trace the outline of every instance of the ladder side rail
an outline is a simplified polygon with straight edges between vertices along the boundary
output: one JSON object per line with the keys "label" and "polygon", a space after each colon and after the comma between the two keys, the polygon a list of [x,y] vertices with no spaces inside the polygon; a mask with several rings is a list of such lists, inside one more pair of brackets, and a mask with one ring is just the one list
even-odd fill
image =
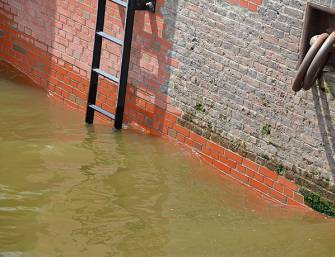
{"label": "ladder side rail", "polygon": [[96,25],[95,33],[95,38],[93,52],[92,64],[91,69],[91,73],[89,89],[87,105],[86,116],[86,124],[92,124],[94,119],[94,109],[90,108],[90,105],[95,105],[96,101],[98,81],[99,81],[99,75],[93,70],[100,67],[101,54],[102,48],[102,42],[103,38],[97,35],[96,32],[103,31],[104,27],[105,16],[106,6],[106,0],[98,0],[97,18]]}
{"label": "ladder side rail", "polygon": [[128,0],[128,7],[126,17],[124,33],[124,48],[123,46],[121,65],[120,78],[118,94],[116,110],[114,127],[119,130],[122,129],[123,118],[124,114],[125,102],[127,85],[129,68],[130,63],[130,59],[132,40],[136,5],[135,0]]}

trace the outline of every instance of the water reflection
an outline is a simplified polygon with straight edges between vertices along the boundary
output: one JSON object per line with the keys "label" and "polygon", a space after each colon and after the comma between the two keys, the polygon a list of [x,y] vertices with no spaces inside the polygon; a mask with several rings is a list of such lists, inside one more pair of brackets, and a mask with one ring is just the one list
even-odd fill
{"label": "water reflection", "polygon": [[[79,253],[89,256],[130,256],[136,252],[138,256],[145,256],[149,251],[156,256],[164,256],[162,250],[166,241],[165,232],[166,228],[161,218],[162,203],[167,196],[167,187],[163,177],[156,172],[155,163],[151,161],[153,149],[144,149],[143,156],[138,154],[138,143],[135,147],[123,134],[99,133],[95,132],[93,128],[88,128],[86,135],[80,144],[72,143],[68,153],[64,152],[63,155],[78,153],[75,148],[81,149],[80,159],[76,162],[72,161],[70,166],[59,168],[58,154],[54,159],[50,154],[44,159],[47,169],[56,173],[60,179],[55,185],[54,192],[50,197],[53,201],[48,204],[44,213],[38,217],[38,222],[46,228],[47,233],[40,233],[36,246],[35,251],[44,253],[57,252],[60,256]],[[58,145],[55,150],[60,151]]]}

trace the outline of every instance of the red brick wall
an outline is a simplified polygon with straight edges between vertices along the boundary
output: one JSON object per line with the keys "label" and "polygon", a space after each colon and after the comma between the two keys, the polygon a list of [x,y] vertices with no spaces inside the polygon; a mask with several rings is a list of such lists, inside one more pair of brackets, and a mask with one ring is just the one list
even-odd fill
{"label": "red brick wall", "polygon": [[[85,109],[89,78],[88,77],[91,62],[93,33],[94,35],[96,0],[60,0],[54,1],[34,0],[0,0],[0,57],[27,75],[37,84],[47,90],[49,94],[76,109]],[[177,120],[183,113],[172,105],[168,96],[161,92],[161,86],[170,79],[169,67],[178,68],[178,61],[167,56],[172,43],[165,39],[165,26],[163,17],[159,13],[151,14],[144,12],[138,12],[136,16],[136,24],[134,34],[131,68],[126,104],[126,121],[131,124],[138,124],[147,132],[153,135],[169,137],[189,147],[198,153],[203,160],[212,165],[227,175],[252,188],[282,203],[293,205],[300,205],[304,202],[296,185],[272,171],[218,145],[177,124]],[[116,93],[116,86],[102,79],[99,86],[97,104],[108,111],[114,112]],[[125,14],[115,5],[108,3],[106,32],[120,38],[123,29],[122,18]],[[111,73],[118,75],[119,70],[120,50],[115,46],[105,43],[103,49],[102,68]],[[159,0],[157,8],[159,9],[163,2]]]}
{"label": "red brick wall", "polygon": [[260,0],[228,0],[229,3],[233,5],[237,5],[243,8],[249,9],[248,10],[253,12],[257,11],[258,8],[262,3],[264,1]]}

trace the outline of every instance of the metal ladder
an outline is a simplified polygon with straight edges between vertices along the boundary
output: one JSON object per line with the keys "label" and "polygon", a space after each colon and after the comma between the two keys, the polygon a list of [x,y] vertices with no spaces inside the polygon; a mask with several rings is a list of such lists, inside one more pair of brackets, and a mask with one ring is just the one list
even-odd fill
{"label": "metal ladder", "polygon": [[[91,73],[87,105],[86,118],[86,124],[92,124],[94,120],[94,115],[95,111],[106,116],[115,121],[114,126],[117,129],[122,129],[127,84],[129,68],[132,38],[135,12],[137,10],[145,10],[155,12],[156,0],[128,0],[128,2],[120,0],[108,0],[126,9],[126,13],[124,29],[124,39],[123,41],[116,38],[103,32],[105,17],[107,0],[98,0],[97,18],[95,36]],[[122,54],[120,74],[119,78],[100,69],[100,65],[102,46],[102,40],[104,39],[123,47]],[[115,115],[103,109],[96,105],[96,101],[99,78],[99,76],[105,77],[118,85],[118,94]]]}

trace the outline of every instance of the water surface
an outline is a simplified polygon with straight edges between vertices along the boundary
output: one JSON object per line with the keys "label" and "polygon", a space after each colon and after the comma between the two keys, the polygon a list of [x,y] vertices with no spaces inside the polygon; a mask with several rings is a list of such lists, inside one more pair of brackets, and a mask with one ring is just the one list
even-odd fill
{"label": "water surface", "polygon": [[222,178],[210,168],[193,159],[176,146],[163,140],[125,131],[116,134],[107,123],[88,128],[84,125],[82,114],[68,109],[47,97],[43,91],[26,85],[21,81],[15,82],[6,72],[0,79],[0,256],[11,257],[105,257],[109,256],[122,257],[267,257],[335,257],[335,222],[302,210],[281,207],[265,201],[229,179]]}

